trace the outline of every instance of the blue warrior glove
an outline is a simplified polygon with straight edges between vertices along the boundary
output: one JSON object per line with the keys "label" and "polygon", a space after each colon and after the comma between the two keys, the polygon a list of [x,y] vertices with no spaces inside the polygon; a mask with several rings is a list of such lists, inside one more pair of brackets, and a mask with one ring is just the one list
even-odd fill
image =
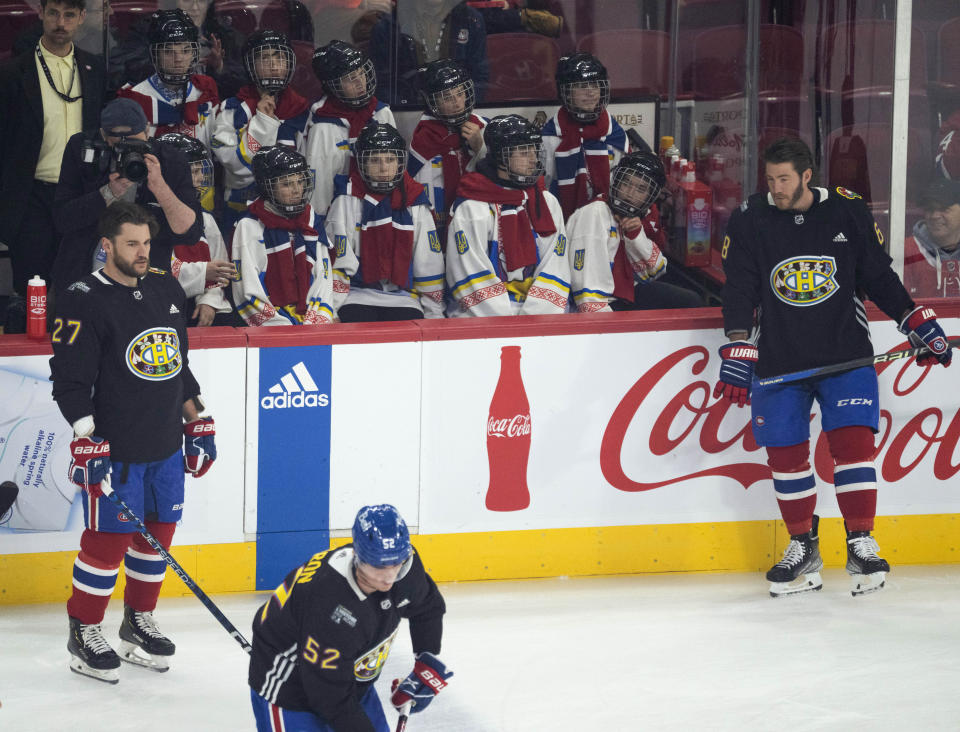
{"label": "blue warrior glove", "polygon": [[391,702],[398,710],[409,702],[414,703],[410,713],[422,712],[432,700],[447,684],[446,680],[453,676],[453,672],[448,672],[444,664],[430,652],[421,652],[416,657],[416,662],[413,670],[402,682],[397,679],[393,680]]}
{"label": "blue warrior glove", "polygon": [[755,367],[758,357],[758,348],[748,341],[738,340],[726,344],[719,349],[719,354],[722,360],[718,381],[713,392],[715,398],[724,397],[741,407],[750,403],[750,393]]}
{"label": "blue warrior glove", "polygon": [[899,327],[900,332],[908,336],[910,343],[915,347],[927,346],[929,352],[917,357],[917,364],[923,366],[936,361],[948,368],[952,359],[952,349],[947,340],[944,331],[937,321],[933,308],[920,306],[911,311],[903,320]]}

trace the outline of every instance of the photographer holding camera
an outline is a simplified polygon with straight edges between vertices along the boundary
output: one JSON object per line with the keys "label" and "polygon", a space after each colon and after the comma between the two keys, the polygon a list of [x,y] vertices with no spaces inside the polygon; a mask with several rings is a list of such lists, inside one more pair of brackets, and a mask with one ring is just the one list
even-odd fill
{"label": "photographer holding camera", "polygon": [[67,143],[54,203],[55,222],[63,237],[53,271],[53,290],[55,294],[103,265],[103,254],[98,245],[97,220],[106,207],[119,200],[134,202],[148,208],[158,220],[159,229],[150,246],[150,262],[152,267],[169,270],[173,246],[196,243],[202,232],[199,204],[193,189],[189,163],[179,150],[147,138],[147,123],[143,110],[130,99],[118,98],[106,105],[101,114],[100,134],[92,138],[82,133],[73,136]]}

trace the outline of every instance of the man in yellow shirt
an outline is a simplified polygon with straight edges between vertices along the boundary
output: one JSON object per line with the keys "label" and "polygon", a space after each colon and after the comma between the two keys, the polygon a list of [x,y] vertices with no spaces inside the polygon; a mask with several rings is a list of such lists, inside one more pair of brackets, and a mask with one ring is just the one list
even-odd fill
{"label": "man in yellow shirt", "polygon": [[68,139],[77,132],[97,129],[105,90],[105,74],[102,59],[74,46],[73,38],[85,20],[85,0],[41,0],[40,16],[43,32],[40,41],[31,50],[0,64],[0,239],[10,250],[14,290],[21,296],[26,295],[26,282],[32,275],[39,275],[48,281],[60,237],[53,224],[52,205],[64,148]]}

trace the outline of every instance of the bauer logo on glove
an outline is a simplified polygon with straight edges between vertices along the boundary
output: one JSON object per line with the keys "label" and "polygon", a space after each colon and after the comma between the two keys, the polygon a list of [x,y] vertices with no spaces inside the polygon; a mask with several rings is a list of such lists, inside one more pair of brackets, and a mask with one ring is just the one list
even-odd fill
{"label": "bauer logo on glove", "polygon": [[215,426],[212,418],[207,417],[184,424],[184,471],[193,475],[198,478],[204,475],[217,457],[217,452],[215,444]]}
{"label": "bauer logo on glove", "polygon": [[70,443],[72,459],[69,468],[69,476],[71,481],[89,493],[90,497],[97,498],[102,494],[100,484],[111,471],[110,444],[105,438],[92,437],[77,437]]}
{"label": "bauer logo on glove", "polygon": [[447,680],[453,676],[453,672],[447,670],[445,666],[436,656],[428,652],[422,652],[417,655],[413,671],[404,680],[394,679],[392,687],[391,703],[398,709],[402,709],[407,703],[412,703],[411,714],[423,711],[432,700],[447,684]]}

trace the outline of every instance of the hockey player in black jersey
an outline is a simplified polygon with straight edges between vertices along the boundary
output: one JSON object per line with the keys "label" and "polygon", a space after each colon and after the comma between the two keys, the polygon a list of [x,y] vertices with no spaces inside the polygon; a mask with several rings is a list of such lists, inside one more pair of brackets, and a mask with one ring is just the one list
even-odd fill
{"label": "hockey player in black jersey", "polygon": [[[200,389],[189,368],[183,290],[172,275],[149,268],[150,239],[158,224],[151,214],[136,204],[118,200],[104,211],[100,220],[101,244],[107,256],[104,268],[69,285],[58,299],[51,337],[54,355],[50,362],[54,398],[72,430],[70,479],[83,489],[85,526],[80,551],[73,568],[73,590],[67,605],[70,630],[68,645],[73,671],[116,684],[121,659],[164,672],[176,646],[160,632],[153,615],[167,564],[103,494],[101,483],[109,478],[113,491],[136,513],[165,548],[169,547],[184,506],[184,472],[203,475],[216,457],[213,419],[200,417]],[[101,625],[122,561],[125,566],[124,616],[120,629],[120,657],[102,635]]]}
{"label": "hockey player in black jersey", "polygon": [[[872,367],[791,383],[762,386],[753,380],[873,355],[863,298],[864,294],[898,324],[913,346],[927,346],[931,352],[917,360],[920,365],[936,361],[948,367],[953,353],[931,307],[916,307],[890,265],[892,261],[882,248],[883,238],[861,196],[846,189],[811,187],[814,170],[810,148],[795,138],[780,138],[763,151],[769,193],[752,195],[730,218],[722,249],[726,281],[723,292],[724,328],[730,342],[720,348],[722,362],[714,396],[728,398],[740,406],[752,403],[752,430],[757,444],[766,448],[779,507],[791,538],[783,557],[767,574],[773,596],[820,589],[821,560],[817,530],[815,477],[809,461],[809,421],[813,399],[817,400],[834,465],[834,486],[847,533],[847,570],[852,577],[854,596],[882,588],[889,566],[871,535],[876,511],[876,471],[873,464],[874,438],[879,421],[878,380]],[[759,333],[749,340],[756,310],[759,314]]]}
{"label": "hockey player in black jersey", "polygon": [[351,544],[314,555],[307,563],[291,571],[254,618],[252,652],[248,677],[257,730],[297,730],[301,732],[390,732],[375,686],[403,618],[407,618],[416,661],[412,672],[402,681],[395,681],[391,701],[399,710],[411,704],[413,713],[422,711],[453,675],[439,659],[445,602],[412,546],[406,524],[392,505],[384,504],[361,508],[354,522]]}

